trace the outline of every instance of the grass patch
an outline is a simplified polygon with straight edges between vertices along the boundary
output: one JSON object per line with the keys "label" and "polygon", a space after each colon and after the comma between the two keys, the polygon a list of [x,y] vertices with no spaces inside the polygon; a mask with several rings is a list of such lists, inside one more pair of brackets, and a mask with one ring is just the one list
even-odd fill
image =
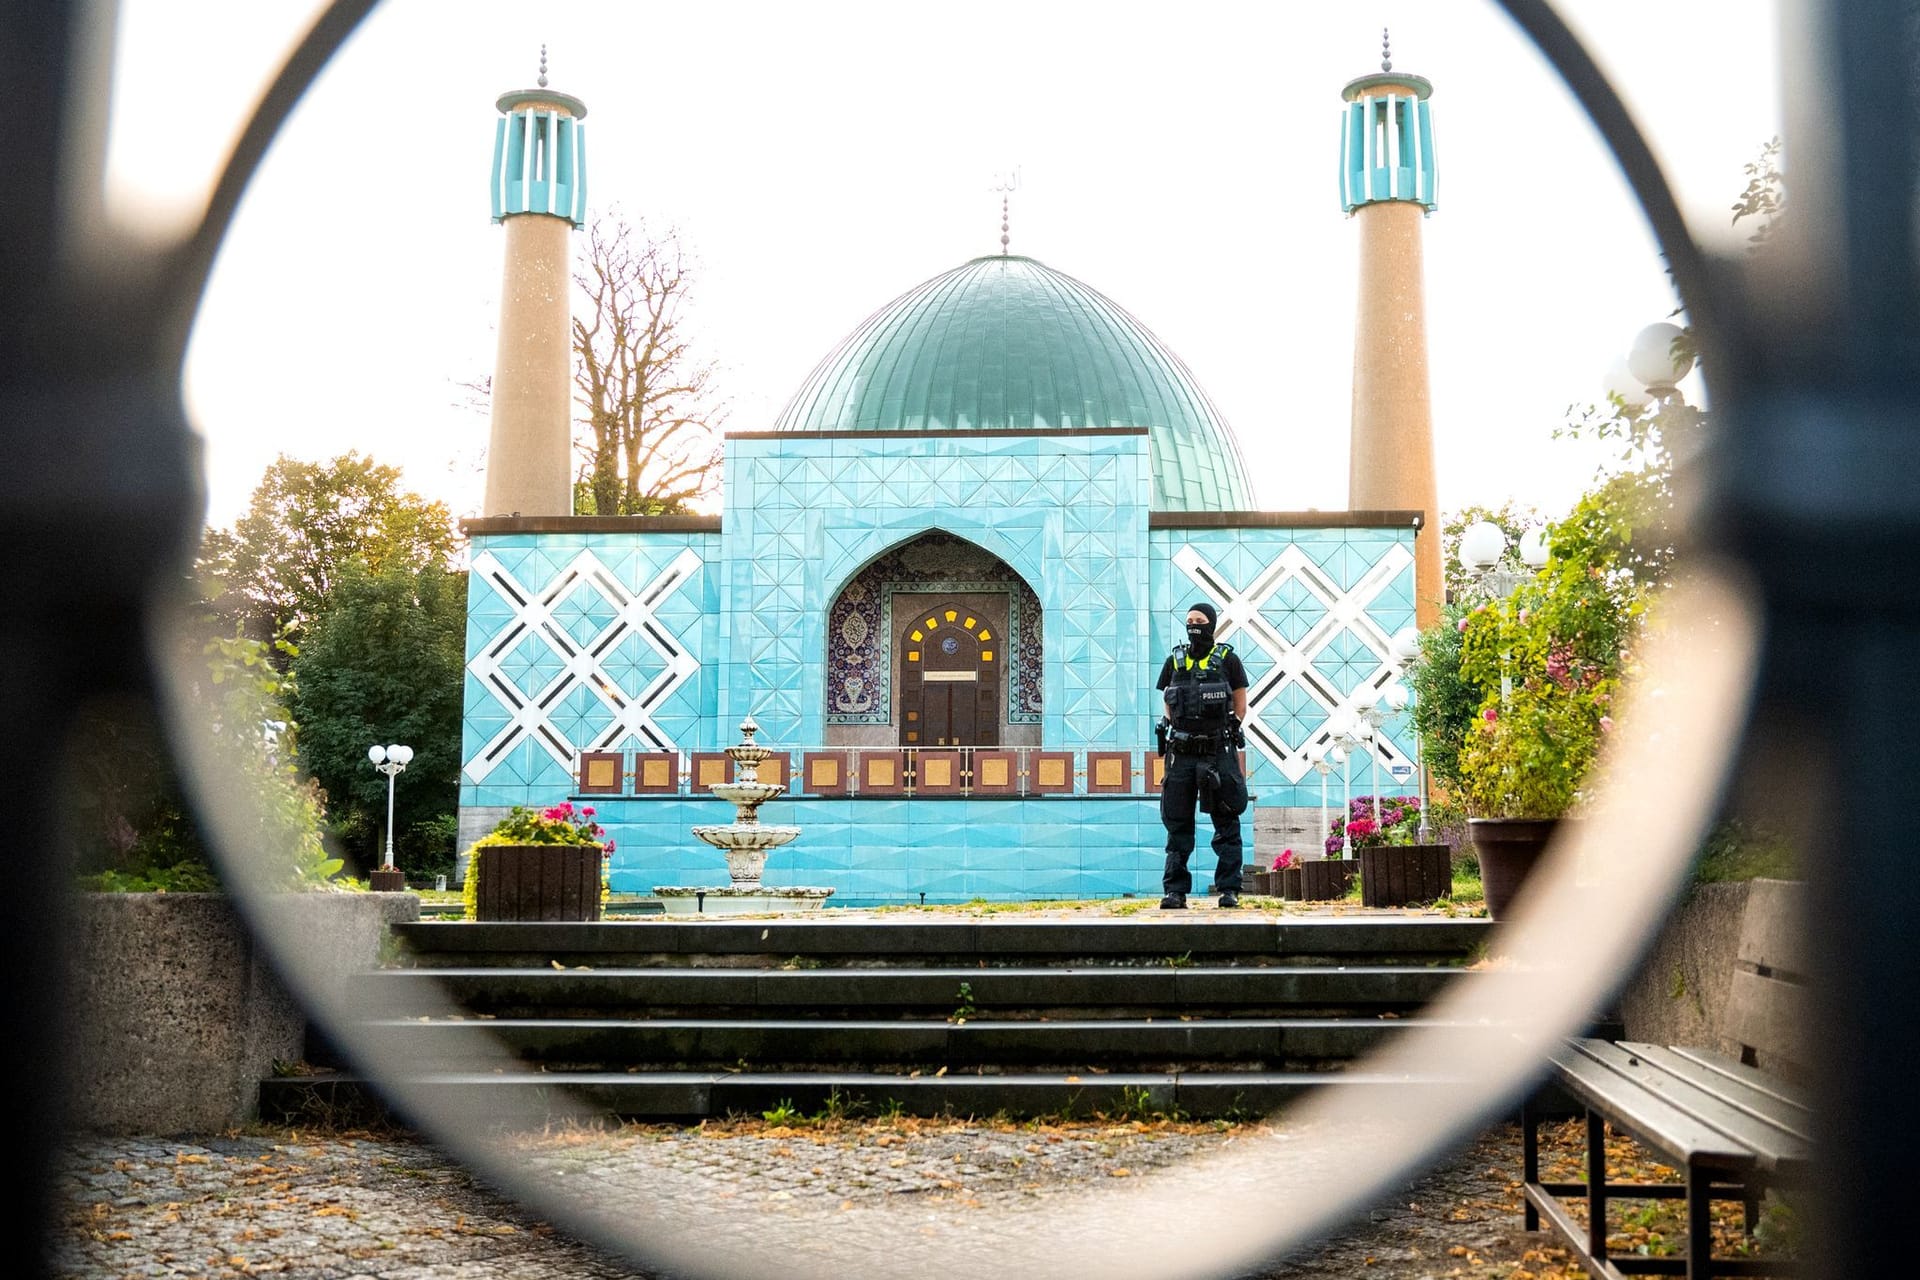
{"label": "grass patch", "polygon": [[1792,846],[1783,838],[1747,823],[1729,820],[1717,824],[1707,837],[1694,870],[1694,883],[1738,882],[1758,878],[1799,879],[1800,871]]}

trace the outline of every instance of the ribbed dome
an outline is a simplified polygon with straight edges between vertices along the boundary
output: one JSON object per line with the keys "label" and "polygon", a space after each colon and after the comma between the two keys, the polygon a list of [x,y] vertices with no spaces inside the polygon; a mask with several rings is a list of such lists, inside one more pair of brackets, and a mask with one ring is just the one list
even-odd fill
{"label": "ribbed dome", "polygon": [[1143,427],[1148,428],[1156,510],[1242,510],[1252,508],[1251,489],[1232,432],[1182,362],[1126,311],[1089,287],[1028,257],[981,257],[924,283],[875,313],[815,368],[775,424],[777,430],[936,430]]}

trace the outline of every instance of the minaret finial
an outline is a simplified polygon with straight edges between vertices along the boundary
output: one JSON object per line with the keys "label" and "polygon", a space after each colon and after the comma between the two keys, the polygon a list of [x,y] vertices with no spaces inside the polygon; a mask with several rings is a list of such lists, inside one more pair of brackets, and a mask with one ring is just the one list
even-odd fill
{"label": "minaret finial", "polygon": [[540,53],[539,72],[537,83],[538,87],[543,88],[548,87],[547,66],[547,47],[543,42]]}
{"label": "minaret finial", "polygon": [[1010,242],[1010,193],[1018,188],[1020,175],[1017,167],[1013,170],[999,176],[996,185],[989,189],[1002,194],[1002,215],[1000,243],[1002,256],[1008,255]]}
{"label": "minaret finial", "polygon": [[1382,61],[1381,68],[1383,73],[1391,72],[1392,68],[1391,60],[1389,32],[1387,28],[1383,26],[1382,55]]}

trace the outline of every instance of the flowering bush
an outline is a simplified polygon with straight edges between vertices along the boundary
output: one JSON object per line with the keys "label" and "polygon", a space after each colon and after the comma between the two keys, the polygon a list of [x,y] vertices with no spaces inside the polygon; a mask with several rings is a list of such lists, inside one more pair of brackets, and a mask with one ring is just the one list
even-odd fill
{"label": "flowering bush", "polygon": [[604,828],[594,820],[596,810],[588,805],[577,809],[568,801],[537,812],[523,806],[516,806],[476,846],[507,844],[520,845],[585,845],[601,843],[606,853],[613,853],[614,843],[604,840]]}
{"label": "flowering bush", "polygon": [[1385,845],[1409,845],[1415,842],[1420,816],[1420,800],[1417,795],[1379,796],[1380,815],[1377,824],[1374,817],[1374,798],[1370,796],[1356,797],[1351,800],[1347,813],[1335,818],[1325,846],[1330,858],[1341,858],[1348,837],[1355,849]]}
{"label": "flowering bush", "polygon": [[1480,606],[1466,616],[1459,663],[1462,678],[1480,690],[1479,714],[1466,726],[1458,756],[1459,790],[1469,812],[1477,817],[1559,818],[1577,806],[1584,781],[1612,724],[1610,713],[1628,650],[1645,607],[1646,591],[1630,570],[1631,531],[1602,494],[1587,496],[1553,532],[1551,564],[1507,600]]}

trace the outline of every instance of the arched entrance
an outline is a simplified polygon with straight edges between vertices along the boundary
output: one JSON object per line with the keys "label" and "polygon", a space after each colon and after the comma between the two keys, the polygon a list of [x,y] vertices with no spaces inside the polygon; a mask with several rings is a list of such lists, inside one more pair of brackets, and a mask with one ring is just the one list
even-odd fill
{"label": "arched entrance", "polygon": [[1015,570],[979,545],[943,531],[930,531],[883,552],[847,581],[828,608],[825,695],[826,745],[845,746],[1039,745],[1042,705],[1041,607],[1035,593]]}
{"label": "arched entrance", "polygon": [[966,609],[960,602],[943,602],[921,615],[917,612],[901,623],[896,645],[902,656],[900,680],[902,714],[900,742],[909,746],[996,746],[1000,744],[1000,673],[1005,667],[1005,649],[996,638],[1005,634],[1005,622]]}

